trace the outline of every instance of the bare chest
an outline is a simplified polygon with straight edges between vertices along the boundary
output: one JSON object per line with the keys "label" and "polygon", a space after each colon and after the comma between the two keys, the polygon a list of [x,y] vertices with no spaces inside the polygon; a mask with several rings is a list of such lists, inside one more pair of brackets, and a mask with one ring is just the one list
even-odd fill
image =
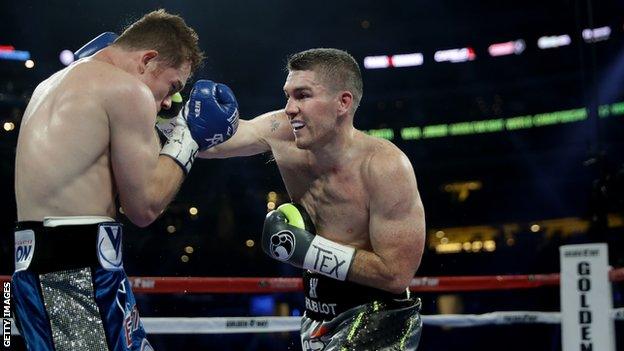
{"label": "bare chest", "polygon": [[303,163],[278,161],[278,165],[288,192],[293,201],[302,204],[309,213],[316,227],[317,233],[331,240],[361,248],[365,248],[370,245],[369,236],[369,197],[363,181],[361,171],[357,164],[349,165],[349,167],[338,167],[326,173],[320,175]]}

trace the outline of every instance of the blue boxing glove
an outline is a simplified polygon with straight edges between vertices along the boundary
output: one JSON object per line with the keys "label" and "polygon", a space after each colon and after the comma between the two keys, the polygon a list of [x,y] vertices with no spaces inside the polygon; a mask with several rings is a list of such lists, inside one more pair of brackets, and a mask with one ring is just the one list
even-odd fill
{"label": "blue boxing glove", "polygon": [[314,233],[314,227],[303,207],[295,204],[288,203],[280,206],[275,210],[268,213],[264,222],[262,237],[262,248],[265,253],[273,258],[290,264],[294,266],[316,272],[338,280],[346,280],[351,265],[355,256],[355,248],[332,241]]}
{"label": "blue boxing glove", "polygon": [[159,116],[157,126],[166,137],[167,141],[159,153],[173,158],[182,168],[186,175],[189,172],[198,151],[207,149],[228,140],[237,130],[239,116],[237,103],[231,90],[225,85],[206,80],[199,80],[194,85],[189,99],[184,107],[176,117],[168,119]]}
{"label": "blue boxing glove", "polygon": [[90,41],[75,52],[74,53],[74,60],[78,60],[82,58],[90,56],[94,54],[98,51],[110,45],[117,39],[118,35],[112,32],[105,32]]}
{"label": "blue boxing glove", "polygon": [[194,85],[191,91],[185,115],[192,136],[199,146],[199,150],[202,151],[224,142],[230,138],[236,133],[239,119],[238,104],[231,89],[225,85],[207,80],[198,80]]}

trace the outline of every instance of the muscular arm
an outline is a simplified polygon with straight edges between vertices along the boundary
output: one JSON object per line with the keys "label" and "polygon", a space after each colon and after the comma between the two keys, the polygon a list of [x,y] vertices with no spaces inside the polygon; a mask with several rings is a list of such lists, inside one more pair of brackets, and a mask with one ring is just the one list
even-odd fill
{"label": "muscular arm", "polygon": [[369,168],[369,186],[371,190],[370,209],[370,239],[373,251],[357,250],[356,255],[349,272],[348,280],[396,293],[404,291],[413,277],[421,261],[425,238],[425,220],[423,206],[417,188],[416,179],[411,165],[406,156],[398,151],[392,150],[392,152],[380,152],[372,157]]}
{"label": "muscular arm", "polygon": [[184,177],[182,170],[174,160],[166,156],[159,156],[160,147],[158,138],[154,128],[155,118],[157,112],[151,92],[145,87],[140,89],[135,86],[130,86],[125,89],[118,87],[113,100],[105,105],[109,117],[111,145],[111,162],[121,203],[125,213],[130,220],[137,225],[143,227],[152,223],[174,197]]}
{"label": "muscular arm", "polygon": [[282,110],[278,110],[261,115],[251,120],[240,120],[237,132],[232,138],[224,143],[199,153],[198,156],[202,158],[224,158],[245,156],[249,156],[266,152],[271,150],[271,142],[274,140],[285,140],[294,138],[288,119]]}

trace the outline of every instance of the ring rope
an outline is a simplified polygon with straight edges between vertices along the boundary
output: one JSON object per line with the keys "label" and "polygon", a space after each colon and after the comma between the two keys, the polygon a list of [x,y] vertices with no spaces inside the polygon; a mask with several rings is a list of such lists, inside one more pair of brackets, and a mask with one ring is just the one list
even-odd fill
{"label": "ring rope", "polygon": [[[136,293],[258,293],[297,292],[303,289],[301,278],[241,278],[227,277],[223,278],[205,277],[129,277]],[[296,331],[300,329],[300,317],[271,317],[201,317],[195,318],[177,317],[173,318],[163,317],[147,317],[142,319],[148,332],[155,334],[205,334]],[[472,291],[512,289],[524,289],[559,285],[559,273],[547,274],[479,276],[438,277],[418,277],[413,279],[410,286],[411,291],[420,292]],[[422,316],[423,324],[433,326],[458,327],[469,327],[485,325],[523,324],[561,324],[560,312],[512,311],[501,311],[477,315],[459,315],[455,314]],[[624,281],[624,267],[609,271],[609,281],[618,282]],[[624,320],[624,308],[612,309],[613,320]],[[10,281],[10,276],[0,276],[0,282]],[[13,322],[12,333],[18,333]]]}
{"label": "ring rope", "polygon": [[[146,317],[141,318],[147,333],[154,334],[222,334],[245,333],[294,332],[300,330],[301,317],[281,317],[269,316],[267,317]],[[513,311],[499,311],[479,315],[469,314],[423,315],[421,317],[424,325],[442,327],[471,327],[489,325],[537,324],[561,324],[561,312]],[[612,309],[612,318],[616,321],[624,321],[624,308]],[[17,335],[17,330],[12,322],[14,328],[12,332]]]}
{"label": "ring rope", "polygon": [[[134,292],[150,294],[163,293],[171,294],[180,293],[264,293],[299,292],[303,290],[302,278],[248,277],[129,277]],[[410,285],[410,290],[414,292],[450,292],[522,289],[526,289],[559,285],[560,276],[557,272],[550,274],[510,275],[476,276],[455,276],[417,277],[413,279]],[[609,271],[609,278],[611,282],[619,282],[624,281],[624,268],[617,268]],[[10,276],[0,276],[0,281],[10,281]]]}

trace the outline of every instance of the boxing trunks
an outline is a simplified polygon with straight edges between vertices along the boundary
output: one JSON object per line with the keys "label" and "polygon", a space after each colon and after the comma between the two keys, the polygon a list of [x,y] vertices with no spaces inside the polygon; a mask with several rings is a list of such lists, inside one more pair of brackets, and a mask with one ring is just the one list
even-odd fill
{"label": "boxing trunks", "polygon": [[420,339],[422,324],[419,312],[421,304],[420,300],[409,296],[409,291],[403,294],[395,294],[350,282],[335,280],[307,270],[304,274],[305,313],[302,319],[301,334],[302,347],[304,351],[340,351],[355,350],[360,351],[369,350],[373,351],[388,350],[416,350]]}
{"label": "boxing trunks", "polygon": [[122,225],[107,217],[86,217],[48,217],[42,222],[19,222],[15,231],[15,271],[12,278],[12,289],[16,312],[16,325],[25,339],[28,350],[43,351],[87,350],[92,351],[152,350],[139,317],[131,287],[123,268],[121,247]]}

